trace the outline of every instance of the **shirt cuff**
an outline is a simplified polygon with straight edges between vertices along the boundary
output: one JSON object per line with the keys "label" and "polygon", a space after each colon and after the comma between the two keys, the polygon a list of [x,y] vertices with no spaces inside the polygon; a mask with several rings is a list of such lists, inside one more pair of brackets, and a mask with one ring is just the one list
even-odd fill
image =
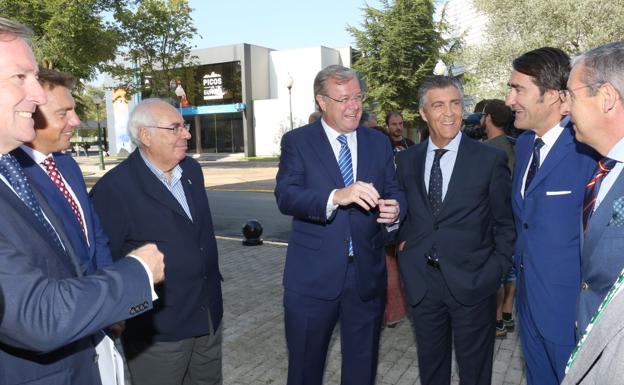
{"label": "shirt cuff", "polygon": [[151,293],[152,297],[152,301],[154,301],[159,298],[154,289],[154,282],[152,273],[148,266],[139,258],[133,255],[129,254],[128,257],[131,257],[135,259],[140,262],[147,274],[150,285]]}
{"label": "shirt cuff", "polygon": [[337,190],[338,189],[333,189],[335,190],[332,190],[329,196],[326,207],[326,219],[330,219],[334,212],[338,207],[338,205],[333,204],[333,199],[334,195]]}

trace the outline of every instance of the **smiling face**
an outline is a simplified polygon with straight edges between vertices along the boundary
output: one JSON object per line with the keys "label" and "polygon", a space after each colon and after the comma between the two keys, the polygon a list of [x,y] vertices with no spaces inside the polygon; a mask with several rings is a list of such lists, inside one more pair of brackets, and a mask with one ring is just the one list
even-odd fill
{"label": "smiling face", "polygon": [[420,111],[421,116],[428,125],[431,139],[434,144],[440,148],[446,146],[458,133],[461,127],[462,122],[463,110],[461,95],[458,89],[452,85],[444,88],[433,88],[426,92],[424,99],[424,106],[421,106]]}
{"label": "smiling face", "polygon": [[535,131],[539,136],[543,135],[561,120],[560,106],[561,102],[559,91],[548,89],[542,94],[539,87],[535,83],[533,77],[514,70],[513,69],[509,82],[510,90],[505,102],[515,113],[515,119],[514,124],[516,128]]}
{"label": "smiling face", "polygon": [[[325,90],[328,96],[316,95],[316,99],[323,113],[322,117],[328,125],[340,133],[344,134],[357,130],[362,113],[362,102],[360,85],[356,77],[342,83],[334,78],[329,78],[325,83]],[[347,100],[342,102],[339,100]]]}
{"label": "smiling face", "polygon": [[38,69],[34,57],[30,48],[24,40],[20,38],[9,39],[9,37],[0,35],[0,153],[7,153],[23,143],[33,140],[35,136],[34,123],[32,116],[36,106],[46,102],[46,97],[36,77]]}
{"label": "smiling face", "polygon": [[151,162],[163,172],[169,172],[181,161],[185,158],[187,149],[187,143],[191,136],[190,132],[181,128],[177,134],[172,130],[157,127],[166,127],[170,128],[179,127],[184,127],[185,123],[183,118],[178,110],[169,104],[163,102],[157,104],[152,107],[152,115],[157,117],[153,126],[139,128],[139,137],[142,144],[142,149],[144,153]]}
{"label": "smiling face", "polygon": [[47,97],[47,102],[43,105],[39,106],[35,114],[36,126],[36,137],[29,145],[43,154],[47,155],[53,152],[63,151],[69,148],[71,144],[70,141],[74,131],[80,125],[80,120],[75,110],[75,103],[70,91],[68,88],[61,86],[56,86],[52,89],[48,86],[43,87]]}

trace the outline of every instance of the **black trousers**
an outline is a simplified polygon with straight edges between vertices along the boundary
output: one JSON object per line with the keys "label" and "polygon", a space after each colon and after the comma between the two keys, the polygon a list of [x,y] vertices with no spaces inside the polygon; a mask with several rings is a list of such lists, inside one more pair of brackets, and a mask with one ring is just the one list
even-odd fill
{"label": "black trousers", "polygon": [[459,372],[460,385],[491,385],[495,328],[496,297],[495,293],[475,305],[466,306],[456,301],[448,289],[441,271],[426,265],[427,293],[420,303],[410,308],[416,339],[421,385],[450,385],[451,377],[452,343],[454,343]]}

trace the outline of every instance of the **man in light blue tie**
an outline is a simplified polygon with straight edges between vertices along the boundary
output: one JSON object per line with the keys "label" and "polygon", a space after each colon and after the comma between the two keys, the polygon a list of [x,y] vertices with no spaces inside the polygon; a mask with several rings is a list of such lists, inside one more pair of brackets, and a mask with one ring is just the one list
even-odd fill
{"label": "man in light blue tie", "polygon": [[387,138],[376,130],[358,126],[362,112],[363,95],[356,72],[334,64],[317,73],[314,85],[315,98],[323,117],[313,123],[289,132],[282,137],[280,162],[275,193],[278,206],[282,213],[293,217],[284,275],[284,289],[285,327],[289,358],[288,385],[306,384],[321,385],[327,350],[335,324],[340,320],[342,351],[342,384],[365,385],[375,383],[379,336],[385,301],[386,279],[384,245],[387,232],[395,227],[405,206],[403,194],[397,186],[392,151]]}

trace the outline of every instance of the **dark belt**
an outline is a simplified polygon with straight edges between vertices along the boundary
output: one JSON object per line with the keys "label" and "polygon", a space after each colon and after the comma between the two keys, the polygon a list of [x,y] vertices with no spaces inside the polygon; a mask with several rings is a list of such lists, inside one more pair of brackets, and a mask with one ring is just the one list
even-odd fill
{"label": "dark belt", "polygon": [[426,258],[426,262],[428,266],[432,267],[433,269],[440,270],[440,266],[439,261],[428,256]]}

